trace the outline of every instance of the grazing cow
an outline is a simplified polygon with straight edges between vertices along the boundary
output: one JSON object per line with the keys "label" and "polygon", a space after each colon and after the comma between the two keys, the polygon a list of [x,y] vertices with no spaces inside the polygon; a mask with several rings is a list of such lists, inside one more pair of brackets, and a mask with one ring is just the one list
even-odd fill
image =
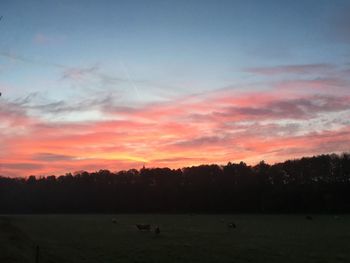
{"label": "grazing cow", "polygon": [[308,214],[305,218],[308,220],[313,220],[313,217],[309,215]]}
{"label": "grazing cow", "polygon": [[155,230],[154,231],[156,235],[159,235],[160,234],[160,230],[159,226],[156,226]]}
{"label": "grazing cow", "polygon": [[149,224],[136,224],[136,228],[137,226],[138,230],[143,231],[150,231],[151,229],[151,225]]}
{"label": "grazing cow", "polygon": [[236,228],[236,224],[234,223],[228,223],[227,226],[229,228]]}

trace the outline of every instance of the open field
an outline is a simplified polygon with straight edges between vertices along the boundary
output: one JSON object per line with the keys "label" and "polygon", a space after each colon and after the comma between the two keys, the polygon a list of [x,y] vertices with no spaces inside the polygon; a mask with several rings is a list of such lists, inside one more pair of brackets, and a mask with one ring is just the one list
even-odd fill
{"label": "open field", "polygon": [[[39,262],[55,263],[107,262],[350,262],[350,216],[342,216],[338,218],[331,215],[313,215],[313,220],[308,220],[302,215],[155,215],[147,214],[143,215],[46,215],[0,216],[0,263],[22,262],[35,262],[35,246],[39,244],[40,250]],[[146,223],[160,226],[161,232],[158,237],[152,232],[139,232],[134,225],[138,223]],[[230,229],[226,226],[229,222],[234,222],[238,228]],[[116,223],[112,223],[112,218],[116,218]]]}

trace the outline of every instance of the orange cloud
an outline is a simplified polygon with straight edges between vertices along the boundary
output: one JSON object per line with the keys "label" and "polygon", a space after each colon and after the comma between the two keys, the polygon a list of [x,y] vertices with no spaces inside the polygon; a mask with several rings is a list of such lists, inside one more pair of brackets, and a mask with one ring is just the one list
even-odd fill
{"label": "orange cloud", "polygon": [[350,144],[350,124],[346,121],[350,115],[350,96],[308,95],[295,93],[291,96],[277,89],[266,92],[235,93],[226,90],[213,94],[195,97],[188,97],[171,101],[135,107],[114,107],[113,101],[96,101],[95,108],[100,110],[102,115],[109,116],[109,120],[85,122],[53,122],[39,116],[34,117],[29,114],[27,108],[19,103],[2,103],[0,116],[3,127],[0,131],[2,148],[0,174],[11,176],[62,174],[79,170],[94,170],[105,169],[116,170],[143,167],[141,165],[179,167],[204,163],[223,163],[242,160],[253,164],[262,159],[271,162],[313,154],[348,151]]}

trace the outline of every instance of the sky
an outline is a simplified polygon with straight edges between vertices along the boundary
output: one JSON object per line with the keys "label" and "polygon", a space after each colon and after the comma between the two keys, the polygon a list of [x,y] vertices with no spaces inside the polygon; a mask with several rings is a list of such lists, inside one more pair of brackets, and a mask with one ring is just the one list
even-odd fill
{"label": "sky", "polygon": [[0,175],[13,177],[35,175],[58,175],[81,170],[94,171],[102,169],[117,170],[146,167],[168,167],[175,168],[202,164],[236,162],[243,161],[253,165],[262,160],[271,163],[319,154],[349,152],[350,145],[350,1],[331,0],[297,1],[207,1],[119,1],[105,0],[57,1],[41,0],[33,1],[1,0],[0,5],[0,99]]}

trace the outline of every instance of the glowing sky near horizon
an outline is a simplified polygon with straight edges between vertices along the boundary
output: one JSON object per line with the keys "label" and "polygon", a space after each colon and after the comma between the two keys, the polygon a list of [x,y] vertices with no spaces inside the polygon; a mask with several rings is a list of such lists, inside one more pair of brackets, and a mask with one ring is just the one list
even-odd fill
{"label": "glowing sky near horizon", "polygon": [[2,0],[0,7],[0,80],[0,176],[17,176],[62,174],[79,170],[95,171],[101,169],[119,170],[132,168],[166,166],[174,168],[209,163],[246,162],[253,165],[263,159],[270,163],[316,154],[349,152],[350,145],[350,2],[345,1],[175,1],[30,1]]}

